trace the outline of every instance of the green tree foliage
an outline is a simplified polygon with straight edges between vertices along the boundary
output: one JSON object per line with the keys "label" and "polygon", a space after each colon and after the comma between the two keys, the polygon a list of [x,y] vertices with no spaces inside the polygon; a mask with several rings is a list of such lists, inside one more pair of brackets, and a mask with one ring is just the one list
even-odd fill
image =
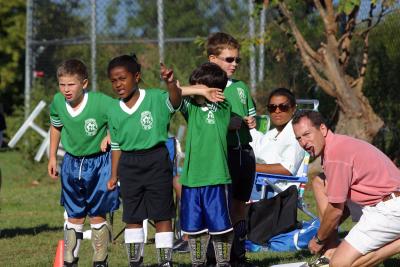
{"label": "green tree foliage", "polygon": [[23,81],[25,36],[25,0],[16,0],[14,1],[2,1],[0,8],[0,38],[1,42],[0,49],[0,101],[4,103],[6,112],[10,114],[11,110],[10,103],[16,102],[21,99],[18,96],[19,89],[23,87]]}

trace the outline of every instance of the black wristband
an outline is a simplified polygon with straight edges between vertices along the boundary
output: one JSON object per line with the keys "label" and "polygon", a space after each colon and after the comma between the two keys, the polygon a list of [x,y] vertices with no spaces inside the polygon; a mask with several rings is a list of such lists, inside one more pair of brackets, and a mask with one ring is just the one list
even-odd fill
{"label": "black wristband", "polygon": [[325,242],[325,240],[321,240],[318,236],[318,234],[315,234],[314,238],[316,242],[316,244],[321,245],[323,245]]}

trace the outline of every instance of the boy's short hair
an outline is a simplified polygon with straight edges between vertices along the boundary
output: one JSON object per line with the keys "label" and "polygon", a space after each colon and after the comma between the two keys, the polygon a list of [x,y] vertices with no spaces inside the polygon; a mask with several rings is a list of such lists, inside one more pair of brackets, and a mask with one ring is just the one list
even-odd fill
{"label": "boy's short hair", "polygon": [[221,32],[217,32],[209,36],[207,43],[206,50],[207,48],[207,56],[214,55],[218,56],[219,55],[220,55],[222,50],[225,49],[235,49],[239,50],[240,49],[240,45],[238,41],[232,36],[226,33]]}
{"label": "boy's short hair", "polygon": [[226,72],[222,69],[216,64],[214,63],[208,62],[201,65],[193,71],[189,79],[189,83],[192,85],[199,84],[206,85],[207,87],[218,88],[224,90],[226,86],[228,79]]}
{"label": "boy's short hair", "polygon": [[66,75],[77,75],[81,81],[85,80],[89,77],[86,65],[80,60],[78,59],[68,59],[63,62],[58,66],[57,71],[57,78],[59,78]]}

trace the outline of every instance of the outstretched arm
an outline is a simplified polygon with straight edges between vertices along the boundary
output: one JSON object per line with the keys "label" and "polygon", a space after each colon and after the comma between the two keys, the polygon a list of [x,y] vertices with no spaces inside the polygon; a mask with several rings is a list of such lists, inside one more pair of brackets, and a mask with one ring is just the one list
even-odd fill
{"label": "outstretched arm", "polygon": [[201,84],[197,84],[199,85],[179,86],[182,90],[182,95],[184,96],[195,95],[199,95],[204,97],[208,100],[212,102],[222,102],[226,99],[223,93],[223,90],[218,88],[211,88]]}
{"label": "outstretched arm", "polygon": [[174,78],[173,71],[172,69],[168,69],[165,65],[164,63],[160,63],[160,68],[161,78],[163,79],[167,86],[169,94],[169,98],[172,105],[176,110],[181,104],[182,98],[182,93],[180,88],[178,87],[177,82]]}

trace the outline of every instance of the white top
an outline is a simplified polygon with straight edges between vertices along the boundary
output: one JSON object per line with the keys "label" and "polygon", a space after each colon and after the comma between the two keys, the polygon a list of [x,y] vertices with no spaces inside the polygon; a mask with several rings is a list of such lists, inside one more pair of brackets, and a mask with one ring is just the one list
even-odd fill
{"label": "white top", "polygon": [[265,135],[255,129],[251,129],[250,132],[253,140],[250,144],[254,150],[256,161],[257,163],[266,164],[275,164],[279,163],[293,175],[297,175],[298,171],[303,172],[299,168],[305,156],[305,151],[300,146],[297,140],[296,140],[291,121],[290,120],[278,136],[277,129],[268,130]]}

